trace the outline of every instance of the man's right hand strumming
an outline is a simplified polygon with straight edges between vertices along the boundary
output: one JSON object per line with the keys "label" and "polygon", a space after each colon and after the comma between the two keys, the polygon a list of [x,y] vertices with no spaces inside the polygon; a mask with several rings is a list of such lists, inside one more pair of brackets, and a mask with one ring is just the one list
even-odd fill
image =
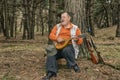
{"label": "man's right hand strumming", "polygon": [[59,43],[66,41],[62,38],[60,37],[59,37],[57,39],[58,44]]}

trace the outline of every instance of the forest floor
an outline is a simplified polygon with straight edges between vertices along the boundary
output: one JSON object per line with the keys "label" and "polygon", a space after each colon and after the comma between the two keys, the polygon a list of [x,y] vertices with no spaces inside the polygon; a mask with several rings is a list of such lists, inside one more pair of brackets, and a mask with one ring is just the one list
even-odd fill
{"label": "forest floor", "polygon": [[[32,41],[26,40],[20,40],[18,37],[17,39],[5,40],[4,39],[1,35],[0,38],[0,80],[41,80],[41,79],[45,74],[45,60],[46,58],[44,57],[45,51],[46,50],[44,50],[47,44],[47,36],[45,37],[39,36],[41,35],[36,35],[36,40],[30,40]],[[63,65],[64,66],[61,66],[58,72],[57,77],[50,79],[53,80],[120,80],[120,70],[117,70],[109,66],[101,64],[93,64],[90,60],[84,59],[79,58],[77,61],[78,64],[81,69],[81,71],[80,73],[76,73],[71,69],[67,69],[67,67]],[[94,38],[94,40],[97,46],[99,51],[100,51],[102,56],[106,63],[108,63],[120,69],[120,40],[119,38],[115,38],[115,33],[116,27],[109,27],[111,28],[100,29],[96,29],[96,35]]]}

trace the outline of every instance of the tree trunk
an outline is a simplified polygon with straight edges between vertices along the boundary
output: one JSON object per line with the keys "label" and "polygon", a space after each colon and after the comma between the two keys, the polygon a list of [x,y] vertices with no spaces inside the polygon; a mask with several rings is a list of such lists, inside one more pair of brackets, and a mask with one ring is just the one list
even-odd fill
{"label": "tree trunk", "polygon": [[23,37],[21,38],[25,39],[28,39],[29,38],[29,34],[28,25],[29,27],[28,18],[28,5],[27,7],[28,3],[27,0],[23,0],[24,4],[24,13],[23,15],[24,19],[23,21],[24,25],[23,32]]}
{"label": "tree trunk", "polygon": [[118,6],[117,14],[118,18],[117,16],[117,26],[116,33],[116,37],[120,37],[120,0]]}
{"label": "tree trunk", "polygon": [[44,34],[44,23],[43,14],[43,10],[41,5],[39,14],[40,16],[40,23],[41,31],[40,29],[41,33],[42,37]]}
{"label": "tree trunk", "polygon": [[65,0],[65,11],[72,12],[74,14],[73,19],[73,23],[77,25],[81,28],[82,32],[84,32],[86,28],[84,27],[86,26],[85,23],[85,16],[86,18],[85,11],[85,1],[83,0]]}
{"label": "tree trunk", "polygon": [[2,33],[2,13],[3,9],[1,8],[3,8],[2,1],[0,1],[0,6],[1,4],[0,9],[0,33]]}
{"label": "tree trunk", "polygon": [[[69,12],[73,12],[74,15],[72,16],[73,18],[73,23],[78,26],[79,26],[82,32],[85,32],[86,28],[86,23],[85,19],[86,21],[85,8],[85,0],[65,0],[65,11]],[[86,47],[85,43],[83,43],[80,47],[81,56],[85,57],[87,56],[86,52],[87,54],[87,51],[85,47]]]}
{"label": "tree trunk", "polygon": [[6,39],[9,39],[10,37],[9,32],[8,19],[8,9],[7,0],[4,0],[4,13],[3,11],[4,18],[4,22],[5,34]]}
{"label": "tree trunk", "polygon": [[3,7],[2,5],[1,16],[1,29],[3,33],[4,36],[6,36],[6,33],[4,23],[4,12]]}
{"label": "tree trunk", "polygon": [[93,15],[93,11],[92,6],[93,8],[93,1],[95,0],[86,0],[86,20],[87,26],[89,33],[93,36],[95,36],[94,31],[93,21],[92,17]]}
{"label": "tree trunk", "polygon": [[11,22],[10,20],[11,24],[10,27],[11,25],[10,30],[10,37],[13,37],[14,35],[14,29],[15,25],[14,27],[15,19],[15,11],[16,7],[15,9],[16,5],[16,0],[13,0],[13,6],[12,10],[14,11],[12,11]]}
{"label": "tree trunk", "polygon": [[[51,30],[56,23],[56,0],[49,0],[49,23],[48,21],[49,28],[49,32],[50,34]],[[48,44],[51,44],[52,42],[49,38]]]}
{"label": "tree trunk", "polygon": [[41,21],[42,29],[41,28],[42,32],[42,37],[44,34],[44,19],[42,17]]}
{"label": "tree trunk", "polygon": [[105,15],[104,19],[106,22],[106,27],[109,27],[110,26],[109,23],[108,10],[105,6],[105,4],[103,4],[104,12],[105,10]]}
{"label": "tree trunk", "polygon": [[30,39],[34,39],[34,33],[35,21],[35,12],[36,8],[35,4],[35,0],[32,0],[32,5],[31,18],[31,24],[30,28],[31,26],[30,31]]}

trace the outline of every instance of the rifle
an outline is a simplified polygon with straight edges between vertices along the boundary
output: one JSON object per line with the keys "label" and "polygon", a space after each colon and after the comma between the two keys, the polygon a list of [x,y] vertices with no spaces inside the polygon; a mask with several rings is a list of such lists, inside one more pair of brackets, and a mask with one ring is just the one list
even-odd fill
{"label": "rifle", "polygon": [[98,61],[93,52],[94,52],[92,46],[92,45],[89,40],[85,39],[86,41],[87,48],[90,53],[91,58],[93,63],[96,64],[98,63]]}
{"label": "rifle", "polygon": [[93,39],[90,37],[91,42],[95,51],[96,51],[98,59],[98,63],[102,63],[105,64],[104,60],[103,59],[100,54],[100,53],[97,49],[97,48],[94,43]]}
{"label": "rifle", "polygon": [[103,58],[101,56],[99,51],[97,51],[97,47],[96,47],[94,42],[92,38],[90,37],[92,45],[93,45],[93,47],[97,54],[98,58],[98,63],[102,63],[100,64],[106,65],[114,69],[119,70],[120,70],[120,68],[118,68],[115,66],[108,63],[104,62]]}
{"label": "rifle", "polygon": [[[60,50],[66,47],[73,38],[68,38],[70,39],[66,39],[63,43],[62,41],[62,45],[61,43],[56,43],[55,41],[55,45],[56,49]],[[81,38],[87,37],[86,36],[86,34],[83,34],[76,37]]]}

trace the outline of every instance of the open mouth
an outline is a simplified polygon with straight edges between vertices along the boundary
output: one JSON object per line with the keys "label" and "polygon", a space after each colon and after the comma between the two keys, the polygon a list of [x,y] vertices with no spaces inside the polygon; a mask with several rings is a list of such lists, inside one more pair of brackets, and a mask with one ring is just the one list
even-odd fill
{"label": "open mouth", "polygon": [[64,22],[64,20],[61,20],[61,22]]}

